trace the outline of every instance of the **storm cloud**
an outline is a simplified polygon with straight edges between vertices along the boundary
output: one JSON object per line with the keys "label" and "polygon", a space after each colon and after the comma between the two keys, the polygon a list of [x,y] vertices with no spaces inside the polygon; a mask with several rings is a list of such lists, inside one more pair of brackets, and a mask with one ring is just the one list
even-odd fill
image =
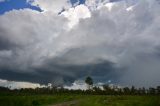
{"label": "storm cloud", "polygon": [[155,86],[160,84],[160,37],[160,5],[158,0],[133,0],[125,0],[118,1],[100,0],[98,3],[97,0],[86,0],[86,3],[72,7],[70,2],[66,0],[61,0],[55,1],[49,0],[45,1],[41,0],[28,0],[29,3],[42,9],[42,12],[30,9],[12,10],[0,16],[0,78],[11,80],[26,81],[42,83],[54,82],[58,81],[61,83],[71,83],[78,79],[82,79],[88,76],[92,76],[96,82],[106,82],[111,79],[113,83],[128,85],[145,86]]}

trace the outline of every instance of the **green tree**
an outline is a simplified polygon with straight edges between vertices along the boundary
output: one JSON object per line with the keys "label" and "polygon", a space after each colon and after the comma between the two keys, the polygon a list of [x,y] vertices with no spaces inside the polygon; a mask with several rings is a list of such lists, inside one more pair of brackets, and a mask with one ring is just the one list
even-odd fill
{"label": "green tree", "polygon": [[124,87],[123,90],[123,91],[125,95],[130,94],[130,89],[128,87]]}
{"label": "green tree", "polygon": [[151,94],[155,94],[156,93],[156,89],[154,88],[149,88],[149,93]]}
{"label": "green tree", "polygon": [[157,86],[157,94],[160,94],[160,86]]}
{"label": "green tree", "polygon": [[88,86],[88,87],[90,90],[93,84],[93,81],[91,77],[87,77],[85,80],[85,82]]}
{"label": "green tree", "polygon": [[131,94],[135,94],[136,92],[136,90],[134,86],[132,86],[131,89]]}

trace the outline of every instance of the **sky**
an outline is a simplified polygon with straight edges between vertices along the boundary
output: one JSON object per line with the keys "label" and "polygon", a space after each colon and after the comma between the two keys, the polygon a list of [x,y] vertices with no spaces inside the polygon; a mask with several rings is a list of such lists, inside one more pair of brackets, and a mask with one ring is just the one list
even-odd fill
{"label": "sky", "polygon": [[41,11],[40,8],[36,7],[37,6],[32,6],[28,3],[26,3],[26,0],[3,0],[5,1],[1,0],[0,3],[0,14],[4,14],[6,12],[10,11],[14,9],[18,9],[16,10],[22,9],[29,8],[34,10]]}
{"label": "sky", "polygon": [[[26,0],[0,0],[0,14],[4,14],[4,13],[12,10],[15,9],[19,10],[20,9],[24,9],[28,8],[34,10],[41,11],[41,9],[40,8],[36,6],[32,6],[32,5],[26,2]],[[74,3],[80,2],[77,4],[84,4],[85,2],[85,0],[79,0],[81,1],[75,0],[71,0],[71,2],[70,0],[71,4],[76,4]]]}
{"label": "sky", "polygon": [[61,85],[70,85],[85,79],[87,76],[91,76],[95,83],[111,83],[125,86],[129,86],[133,85],[139,87],[147,87],[160,85],[160,6],[160,0],[82,0],[25,0],[0,0],[0,80],[0,86],[6,86],[11,85],[15,87],[22,85],[30,86],[41,86],[38,84],[45,84],[49,83]]}

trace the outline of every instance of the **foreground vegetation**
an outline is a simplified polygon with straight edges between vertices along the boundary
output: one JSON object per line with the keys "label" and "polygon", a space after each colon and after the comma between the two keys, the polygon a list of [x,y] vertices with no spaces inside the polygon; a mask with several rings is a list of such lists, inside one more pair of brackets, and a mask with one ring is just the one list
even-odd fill
{"label": "foreground vegetation", "polygon": [[76,99],[76,96],[66,95],[68,96],[64,95],[53,95],[55,96],[47,95],[24,95],[26,96],[18,95],[14,95],[16,96],[10,95],[12,96],[0,96],[0,106],[46,106],[50,104],[54,104],[62,102],[71,101],[74,99]]}
{"label": "foreground vegetation", "polygon": [[82,102],[80,102],[80,106],[160,106],[160,97],[158,96],[91,96],[87,97],[88,98],[82,100]]}
{"label": "foreground vegetation", "polygon": [[[9,88],[1,87],[0,88],[0,106],[160,106],[160,85],[155,88],[149,88],[147,89],[143,87],[144,88],[135,88],[133,85],[131,88],[127,87],[120,88],[116,86],[103,85],[103,91],[101,88],[93,86],[93,82],[91,78],[87,77],[86,82],[89,86],[89,90],[71,90],[65,89],[62,87],[57,87],[51,86],[43,88],[29,89],[20,89],[10,90]],[[55,105],[57,104],[61,103],[60,104],[62,105]]]}
{"label": "foreground vegetation", "polygon": [[[126,89],[118,91],[114,89],[109,88],[105,86],[107,88],[103,90],[102,90],[98,88],[94,88],[86,91],[78,90],[69,90],[61,88],[46,88],[28,89],[12,90],[5,88],[0,88],[0,106],[160,106],[160,97],[159,93],[147,92],[143,90],[139,90],[133,89],[133,86],[130,90],[128,87],[126,91]],[[66,105],[56,105],[54,104],[64,103]]]}
{"label": "foreground vegetation", "polygon": [[2,96],[1,94],[0,99],[0,106],[54,106],[54,104],[55,104],[66,102],[67,104],[67,101],[78,101],[74,104],[70,104],[70,106],[160,106],[160,96],[123,96],[114,96],[96,95],[69,95],[63,94],[65,95],[28,95],[24,96],[20,95],[12,96],[14,95]]}

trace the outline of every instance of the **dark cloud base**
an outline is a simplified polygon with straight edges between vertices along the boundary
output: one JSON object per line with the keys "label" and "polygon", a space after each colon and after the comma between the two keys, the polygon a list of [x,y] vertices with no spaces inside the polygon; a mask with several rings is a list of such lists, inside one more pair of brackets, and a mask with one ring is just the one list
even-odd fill
{"label": "dark cloud base", "polygon": [[[52,83],[56,83],[55,81],[59,80],[63,81],[58,83],[69,84],[70,84],[76,80],[79,79],[83,79],[87,76],[92,76],[95,82],[106,82],[109,80],[111,80],[115,82],[118,82],[119,70],[117,73],[117,70],[113,67],[113,63],[107,62],[106,61],[101,63],[96,64],[82,65],[78,65],[70,66],[72,65],[60,66],[52,66],[57,70],[60,70],[64,72],[64,73],[61,73],[57,72],[57,74],[53,67],[52,69],[53,71],[49,71],[42,68],[39,70],[34,71],[36,72],[30,73],[22,73],[11,70],[4,69],[3,71],[0,71],[0,78],[5,79],[17,81],[25,81],[34,82],[42,84],[46,84],[51,82]],[[67,73],[72,73],[72,75],[71,75]],[[66,71],[67,74],[65,74]],[[56,68],[58,67],[58,69]]]}

